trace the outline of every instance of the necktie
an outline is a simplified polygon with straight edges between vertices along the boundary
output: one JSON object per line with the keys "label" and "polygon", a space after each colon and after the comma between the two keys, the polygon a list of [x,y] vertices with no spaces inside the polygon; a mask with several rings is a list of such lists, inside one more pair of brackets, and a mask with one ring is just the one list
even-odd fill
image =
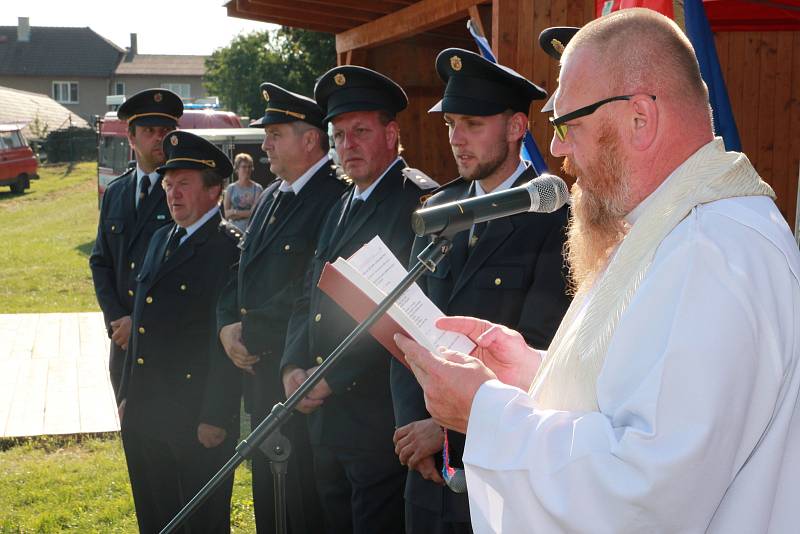
{"label": "necktie", "polygon": [[178,227],[176,231],[174,231],[167,244],[165,251],[164,258],[165,262],[175,251],[179,247],[181,238],[186,235],[186,228]]}
{"label": "necktie", "polygon": [[275,201],[273,210],[268,222],[270,225],[280,220],[291,204],[295,197],[295,192],[291,190],[289,191],[281,191]]}
{"label": "necktie", "polygon": [[364,200],[357,198],[353,198],[350,204],[347,212],[343,221],[343,226],[347,226],[353,219],[365,202]]}
{"label": "necktie", "polygon": [[140,184],[137,205],[137,209],[142,203],[142,202],[146,197],[149,191],[150,184],[151,184],[149,175],[144,175],[141,180]]}
{"label": "necktie", "polygon": [[482,222],[474,225],[472,231],[472,235],[469,241],[469,250],[472,251],[479,241],[480,237],[485,231],[487,226],[487,222]]}

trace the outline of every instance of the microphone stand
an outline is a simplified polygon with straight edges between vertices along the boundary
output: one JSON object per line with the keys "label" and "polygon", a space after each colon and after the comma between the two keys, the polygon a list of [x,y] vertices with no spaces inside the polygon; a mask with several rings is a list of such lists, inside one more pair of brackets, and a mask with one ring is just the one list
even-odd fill
{"label": "microphone stand", "polygon": [[[269,437],[277,432],[282,425],[292,416],[295,407],[316,385],[340,359],[345,352],[361,333],[369,329],[426,270],[433,271],[441,260],[450,250],[452,246],[451,240],[455,233],[446,230],[432,237],[432,241],[418,256],[418,261],[412,269],[380,303],[372,313],[349,334],[323,362],[284,403],[277,403],[266,418],[244,439],[235,447],[235,453],[226,463],[162,530],[160,534],[169,534],[175,532],[215,490],[223,481]],[[286,525],[285,514],[285,494],[282,486],[285,475],[285,462],[288,458],[288,440],[284,439],[273,446],[279,450],[271,450],[267,443],[262,448],[269,458],[275,453],[284,464],[275,480],[276,500],[276,525],[278,534],[284,534]]]}

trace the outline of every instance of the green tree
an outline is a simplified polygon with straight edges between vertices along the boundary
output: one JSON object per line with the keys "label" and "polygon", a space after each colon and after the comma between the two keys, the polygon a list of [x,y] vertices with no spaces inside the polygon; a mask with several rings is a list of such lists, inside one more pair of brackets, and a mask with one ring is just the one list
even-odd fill
{"label": "green tree", "polygon": [[274,31],[253,32],[236,36],[229,45],[215,50],[206,61],[205,87],[210,94],[219,96],[225,108],[254,119],[262,116],[265,105],[258,88],[260,84],[266,81],[277,84],[289,90],[311,97],[316,79],[336,63],[334,35],[284,27]]}

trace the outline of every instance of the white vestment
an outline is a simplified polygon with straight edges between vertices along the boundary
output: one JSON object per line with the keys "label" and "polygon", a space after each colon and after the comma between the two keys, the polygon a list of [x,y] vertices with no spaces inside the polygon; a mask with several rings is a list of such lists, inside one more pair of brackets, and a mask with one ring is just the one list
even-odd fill
{"label": "white vestment", "polygon": [[771,198],[754,196],[720,200],[696,207],[658,246],[651,266],[616,327],[596,383],[598,412],[574,412],[539,409],[528,393],[495,380],[486,383],[478,390],[471,408],[464,458],[474,532],[535,533],[800,533],[800,372],[800,254],[793,236]]}

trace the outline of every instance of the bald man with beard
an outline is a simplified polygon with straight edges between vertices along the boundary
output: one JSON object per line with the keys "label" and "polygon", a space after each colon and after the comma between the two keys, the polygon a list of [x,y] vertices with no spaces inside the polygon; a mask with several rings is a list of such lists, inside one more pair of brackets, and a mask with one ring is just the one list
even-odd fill
{"label": "bald man with beard", "polygon": [[471,356],[445,351],[434,355],[398,333],[396,337],[424,391],[428,411],[441,425],[467,434],[464,457],[472,523],[475,532],[725,532],[796,532],[800,514],[796,501],[800,488],[800,338],[796,335],[800,305],[800,251],[774,200],[773,190],[762,181],[744,154],[725,151],[722,140],[714,137],[707,92],[691,44],[675,23],[652,10],[626,9],[588,23],[567,44],[561,61],[560,84],[554,100],[552,154],[564,157],[564,170],[576,177],[568,242],[568,258],[576,296],[547,351],[532,350],[518,332],[485,321],[463,317],[439,319],[438,327],[465,333],[479,345]]}

